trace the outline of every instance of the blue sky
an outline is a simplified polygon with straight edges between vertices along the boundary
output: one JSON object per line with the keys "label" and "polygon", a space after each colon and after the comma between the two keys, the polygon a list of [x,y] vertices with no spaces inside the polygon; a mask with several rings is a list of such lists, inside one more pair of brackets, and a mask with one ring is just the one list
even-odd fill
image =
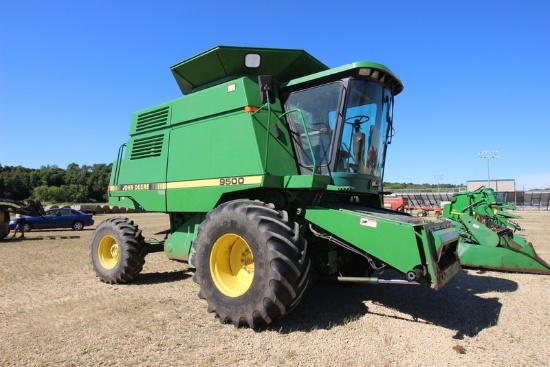
{"label": "blue sky", "polygon": [[109,163],[115,158],[119,145],[127,141],[131,113],[181,96],[169,69],[171,65],[217,45],[275,47],[304,49],[330,67],[366,60],[385,64],[399,76],[406,89],[397,97],[394,116],[396,135],[389,149],[385,180],[393,182],[437,183],[433,176],[443,176],[440,182],[458,184],[487,178],[487,159],[478,159],[478,152],[498,149],[500,158],[489,160],[491,179],[515,179],[518,189],[550,187],[550,0],[448,1],[369,0],[328,2],[316,1],[147,1],[53,1],[0,0],[0,164],[33,168],[50,165]]}

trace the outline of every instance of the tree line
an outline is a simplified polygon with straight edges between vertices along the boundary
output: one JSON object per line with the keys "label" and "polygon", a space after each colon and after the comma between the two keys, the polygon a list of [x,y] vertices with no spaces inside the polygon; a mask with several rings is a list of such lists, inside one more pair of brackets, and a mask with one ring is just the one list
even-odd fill
{"label": "tree line", "polygon": [[39,169],[33,169],[20,166],[0,166],[0,198],[16,200],[39,200],[44,203],[98,203],[107,201],[107,193],[106,189],[109,183],[112,164],[97,164],[80,166],[75,163],[70,163],[65,170],[55,165],[43,166]]}

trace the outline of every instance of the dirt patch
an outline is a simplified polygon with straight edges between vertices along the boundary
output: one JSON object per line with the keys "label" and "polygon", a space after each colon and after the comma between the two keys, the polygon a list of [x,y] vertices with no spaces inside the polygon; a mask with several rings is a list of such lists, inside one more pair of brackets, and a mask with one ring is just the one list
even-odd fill
{"label": "dirt patch", "polygon": [[[549,366],[548,331],[550,327],[550,276],[469,270],[465,270],[438,292],[423,287],[396,285],[335,285],[319,283],[309,288],[301,303],[292,313],[270,325],[255,330],[235,328],[231,325],[223,325],[206,310],[206,302],[197,298],[198,288],[184,264],[168,260],[162,252],[148,255],[142,274],[133,283],[126,285],[106,285],[96,278],[90,265],[89,244],[94,227],[78,232],[61,230],[35,231],[26,234],[27,240],[9,238],[0,245],[0,366],[108,365],[119,366],[141,365],[186,366],[336,366],[340,365],[355,366],[495,366]],[[543,259],[550,260],[550,212],[521,212],[525,233]],[[124,214],[137,222],[147,238],[163,236],[153,234],[168,228],[168,217],[163,214]],[[95,215],[96,225],[113,214]]]}

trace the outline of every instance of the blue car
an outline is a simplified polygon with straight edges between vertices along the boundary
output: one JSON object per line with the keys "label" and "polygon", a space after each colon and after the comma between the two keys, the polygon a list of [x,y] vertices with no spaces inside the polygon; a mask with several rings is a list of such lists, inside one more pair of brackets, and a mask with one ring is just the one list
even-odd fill
{"label": "blue car", "polygon": [[[46,210],[46,215],[41,217],[35,217],[27,216],[24,227],[24,231],[28,232],[34,229],[68,228],[72,228],[74,230],[81,230],[86,226],[94,225],[93,214],[86,214],[74,209],[66,208],[59,208],[57,209],[52,209]],[[10,230],[14,230],[16,225],[16,218],[10,221],[9,226]]]}

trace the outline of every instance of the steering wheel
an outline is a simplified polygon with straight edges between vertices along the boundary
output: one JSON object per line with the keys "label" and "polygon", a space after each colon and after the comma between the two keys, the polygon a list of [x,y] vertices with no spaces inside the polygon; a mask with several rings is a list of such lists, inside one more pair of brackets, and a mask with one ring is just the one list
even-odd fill
{"label": "steering wheel", "polygon": [[365,115],[357,115],[345,119],[345,123],[348,124],[352,125],[357,126],[369,121],[370,119],[370,117]]}

